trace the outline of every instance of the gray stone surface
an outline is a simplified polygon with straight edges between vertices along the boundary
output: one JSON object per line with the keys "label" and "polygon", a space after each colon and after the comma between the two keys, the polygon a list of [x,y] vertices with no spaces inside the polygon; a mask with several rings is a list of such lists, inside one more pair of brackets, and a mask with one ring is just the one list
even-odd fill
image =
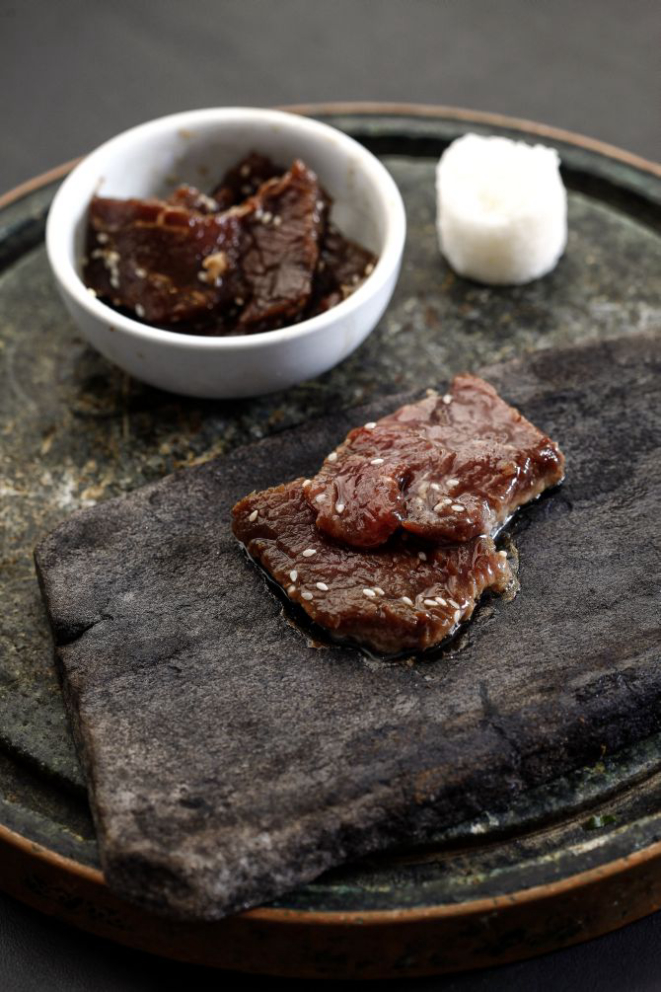
{"label": "gray stone surface", "polygon": [[568,478],[561,490],[524,511],[511,533],[511,547],[520,560],[521,591],[513,602],[485,602],[462,638],[435,660],[402,665],[379,662],[345,648],[314,649],[293,624],[229,533],[229,508],[240,495],[311,471],[350,426],[392,407],[394,398],[330,417],[150,485],[130,495],[75,514],[40,545],[37,558],[68,702],[86,770],[107,882],[123,895],[165,914],[210,919],[284,892],[329,866],[405,839],[422,840],[438,828],[490,807],[506,806],[518,792],[653,733],[660,725],[658,547],[654,538],[661,471],[659,459],[661,342],[656,337],[629,338],[540,354],[487,370],[487,377],[533,421],[559,441],[568,458]]}

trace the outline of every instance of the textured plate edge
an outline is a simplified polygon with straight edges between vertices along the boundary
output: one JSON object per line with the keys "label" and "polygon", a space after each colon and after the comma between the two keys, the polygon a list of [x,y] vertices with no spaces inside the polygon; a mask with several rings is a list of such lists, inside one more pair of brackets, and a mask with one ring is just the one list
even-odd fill
{"label": "textured plate edge", "polygon": [[550,125],[492,112],[485,112],[449,106],[414,103],[367,102],[339,102],[285,105],[279,109],[308,116],[337,116],[341,115],[356,116],[390,116],[439,118],[524,132],[577,147],[626,164],[661,178],[661,164],[655,162],[598,139]]}
{"label": "textured plate edge", "polygon": [[[560,880],[510,894],[458,904],[414,909],[355,912],[317,912],[258,908],[212,923],[179,923],[150,915],[108,891],[101,872],[68,859],[0,825],[0,861],[4,865],[2,889],[34,908],[94,934],[155,954],[214,967],[293,977],[370,978],[423,975],[491,966],[534,956],[603,935],[661,908],[661,840],[638,852]],[[261,948],[255,960],[254,947]]]}

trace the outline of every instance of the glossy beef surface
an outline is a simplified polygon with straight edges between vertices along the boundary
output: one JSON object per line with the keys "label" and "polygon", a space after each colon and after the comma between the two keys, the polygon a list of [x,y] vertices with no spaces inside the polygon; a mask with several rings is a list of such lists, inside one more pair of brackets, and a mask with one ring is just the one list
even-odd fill
{"label": "glossy beef surface", "polygon": [[400,528],[430,541],[448,544],[468,541],[480,535],[494,535],[515,509],[564,477],[564,458],[556,444],[498,396],[490,384],[471,374],[456,375],[449,392],[442,396],[433,393],[417,403],[407,405],[376,422],[354,429],[336,450],[331,452],[305,492],[319,530],[339,541],[361,549],[378,547]]}
{"label": "glossy beef surface", "polygon": [[332,542],[315,525],[315,516],[305,496],[306,480],[298,479],[290,483],[247,496],[233,507],[233,531],[254,559],[258,560],[296,603],[334,638],[354,640],[384,654],[425,650],[449,637],[463,620],[469,619],[480,596],[487,589],[501,592],[512,578],[504,552],[497,552],[491,538],[480,538],[451,547],[429,546],[402,532],[374,551],[360,550]]}
{"label": "glossy beef surface", "polygon": [[242,241],[240,262],[241,299],[246,301],[239,318],[239,325],[256,328],[267,323],[271,326],[290,322],[305,308],[311,296],[313,280],[319,257],[319,246],[326,219],[326,208],[316,176],[297,160],[284,176],[267,181],[245,205],[234,208],[242,226]]}
{"label": "glossy beef surface", "polygon": [[304,320],[332,307],[352,293],[373,268],[376,260],[372,253],[345,238],[328,221],[332,203],[313,172],[297,159],[287,171],[255,152],[230,169],[210,196],[190,185],[181,185],[165,200],[122,200],[96,196],[90,203],[84,279],[87,286],[103,300],[145,321],[169,330],[206,335],[243,334],[272,330]]}
{"label": "glossy beef surface", "polygon": [[129,310],[149,322],[183,322],[206,317],[212,309],[233,299],[228,281],[208,280],[204,261],[214,260],[230,272],[236,265],[242,237],[238,218],[228,214],[209,214],[157,200],[124,200],[96,197],[91,202],[89,214],[90,227],[85,282],[97,295]]}
{"label": "glossy beef surface", "polygon": [[263,183],[271,179],[282,176],[285,170],[277,166],[271,159],[256,152],[252,152],[226,172],[217,187],[212,190],[211,195],[218,205],[217,209],[224,210],[241,203],[248,197],[256,194]]}
{"label": "glossy beef surface", "polygon": [[344,237],[333,225],[329,223],[322,241],[316,276],[307,316],[312,316],[327,310],[346,299],[372,271],[376,260],[373,254],[366,249]]}

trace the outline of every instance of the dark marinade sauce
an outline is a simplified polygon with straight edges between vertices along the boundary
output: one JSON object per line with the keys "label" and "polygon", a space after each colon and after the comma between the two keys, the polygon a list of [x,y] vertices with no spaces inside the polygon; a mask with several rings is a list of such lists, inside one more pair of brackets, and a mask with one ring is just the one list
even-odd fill
{"label": "dark marinade sauce", "polygon": [[210,336],[245,334],[271,330],[297,323],[327,310],[349,296],[372,271],[377,260],[371,252],[344,237],[329,220],[332,202],[313,172],[297,159],[286,172],[264,156],[252,153],[228,171],[209,196],[191,186],[179,186],[168,199],[117,199],[95,196],[90,203],[83,276],[86,286],[107,304],[148,324],[177,332]]}

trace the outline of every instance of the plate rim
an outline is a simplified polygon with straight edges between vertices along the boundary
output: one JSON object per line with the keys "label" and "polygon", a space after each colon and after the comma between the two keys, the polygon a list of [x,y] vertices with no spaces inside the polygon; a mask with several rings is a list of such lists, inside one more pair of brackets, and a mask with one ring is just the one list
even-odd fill
{"label": "plate rim", "polygon": [[[555,126],[494,112],[480,111],[459,107],[413,102],[345,101],[277,105],[276,109],[307,116],[396,116],[444,118],[460,122],[471,123],[517,130],[578,147],[621,162],[661,178],[661,164],[607,142],[576,132]],[[21,183],[0,196],[0,211],[44,186],[63,178],[86,156],[82,155],[70,160]]]}
{"label": "plate rim", "polygon": [[[398,922],[403,918],[409,923],[450,917],[475,916],[514,905],[550,900],[573,889],[577,889],[608,880],[629,869],[642,867],[648,862],[661,868],[661,839],[632,853],[554,881],[521,889],[502,895],[488,896],[456,903],[386,910],[302,910],[266,907],[255,907],[233,915],[247,920],[284,923],[332,924],[344,926],[385,924]],[[170,922],[204,926],[221,924],[226,917],[212,921],[189,921],[157,916],[117,896],[107,887],[102,871],[61,854],[0,824],[0,853],[3,847],[13,848],[16,852],[54,868],[59,868],[68,875],[104,890],[139,913]]]}

